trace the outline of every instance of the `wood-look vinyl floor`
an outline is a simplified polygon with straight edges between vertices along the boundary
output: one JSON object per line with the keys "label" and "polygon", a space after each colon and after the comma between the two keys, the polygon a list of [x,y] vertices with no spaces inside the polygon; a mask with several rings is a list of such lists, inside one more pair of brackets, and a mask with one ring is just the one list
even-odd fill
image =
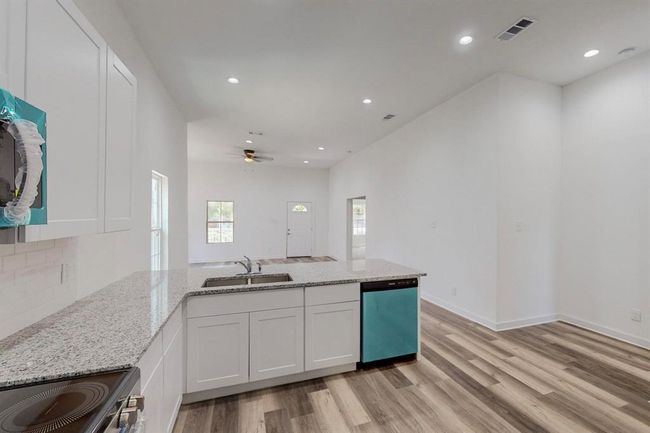
{"label": "wood-look vinyl floor", "polygon": [[650,432],[650,351],[646,350],[563,323],[548,324],[497,333],[423,301],[422,306],[422,356],[420,360],[400,363],[183,406],[180,411],[174,433],[303,433],[434,432],[447,433],[490,432],[498,433],[535,432],[580,433],[586,432],[617,433]]}

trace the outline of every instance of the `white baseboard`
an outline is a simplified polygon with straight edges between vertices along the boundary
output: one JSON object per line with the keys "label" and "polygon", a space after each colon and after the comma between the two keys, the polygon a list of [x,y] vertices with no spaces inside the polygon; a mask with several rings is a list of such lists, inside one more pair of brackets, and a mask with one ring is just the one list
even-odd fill
{"label": "white baseboard", "polygon": [[508,321],[497,322],[495,331],[502,331],[509,330],[531,326],[554,322],[558,320],[556,314],[551,314],[549,315],[539,316],[528,318],[519,319]]}
{"label": "white baseboard", "polygon": [[437,298],[421,293],[421,298],[424,300],[476,323],[480,324],[494,331],[503,331],[559,321],[565,322],[596,333],[622,341],[646,349],[650,349],[650,340],[577,318],[576,317],[561,313],[535,317],[499,322],[495,322],[462,308]]}
{"label": "white baseboard", "polygon": [[645,349],[650,349],[650,340],[623,332],[612,328],[596,324],[592,322],[580,319],[576,317],[561,313],[557,315],[557,320],[571,324],[587,330],[595,332],[624,342],[638,346]]}
{"label": "white baseboard", "polygon": [[492,330],[496,331],[497,327],[495,322],[482,316],[442,300],[423,293],[421,291],[421,298],[428,302],[429,302],[440,307],[474,322],[482,325]]}

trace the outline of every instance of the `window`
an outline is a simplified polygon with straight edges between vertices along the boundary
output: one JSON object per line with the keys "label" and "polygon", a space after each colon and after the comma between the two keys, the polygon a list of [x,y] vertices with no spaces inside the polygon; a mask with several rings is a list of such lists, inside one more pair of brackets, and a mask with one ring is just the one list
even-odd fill
{"label": "window", "polygon": [[232,243],[234,240],[234,202],[230,201],[208,201],[207,206],[207,243]]}
{"label": "window", "polygon": [[354,199],[352,203],[352,232],[353,236],[366,235],[366,204],[365,199]]}
{"label": "window", "polygon": [[152,170],[151,193],[151,261],[151,270],[160,270],[166,268],[166,248],[167,212],[167,177]]}
{"label": "window", "polygon": [[293,212],[308,212],[308,208],[303,204],[297,204],[293,206],[292,211]]}

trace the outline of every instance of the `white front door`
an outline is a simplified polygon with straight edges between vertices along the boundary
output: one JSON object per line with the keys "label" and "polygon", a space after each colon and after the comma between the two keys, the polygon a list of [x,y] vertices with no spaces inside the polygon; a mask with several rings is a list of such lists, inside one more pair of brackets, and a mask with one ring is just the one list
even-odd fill
{"label": "white front door", "polygon": [[288,202],[287,209],[288,215],[287,219],[288,223],[287,228],[287,257],[299,257],[312,256],[313,233],[312,232],[313,226],[312,204],[309,202]]}

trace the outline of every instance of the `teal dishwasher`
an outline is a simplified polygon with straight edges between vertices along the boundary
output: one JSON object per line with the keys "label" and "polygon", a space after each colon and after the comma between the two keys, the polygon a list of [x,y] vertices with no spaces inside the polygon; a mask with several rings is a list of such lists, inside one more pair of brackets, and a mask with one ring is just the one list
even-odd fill
{"label": "teal dishwasher", "polygon": [[408,279],[367,282],[361,284],[361,299],[362,303],[361,320],[361,364],[406,357],[415,355],[418,351],[418,279],[413,277]]}

